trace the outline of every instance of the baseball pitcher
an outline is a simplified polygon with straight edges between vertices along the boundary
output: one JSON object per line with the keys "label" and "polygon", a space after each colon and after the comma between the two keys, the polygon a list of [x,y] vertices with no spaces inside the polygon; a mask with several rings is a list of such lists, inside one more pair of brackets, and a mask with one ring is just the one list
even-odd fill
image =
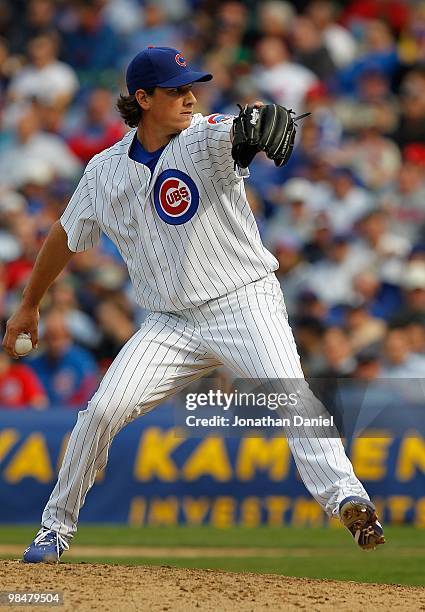
{"label": "baseball pitcher", "polygon": [[[129,96],[121,96],[118,105],[122,118],[132,128],[121,141],[92,158],[62,217],[54,224],[38,256],[19,309],[8,322],[3,344],[7,352],[16,358],[15,343],[19,334],[29,333],[34,347],[37,342],[38,307],[45,292],[75,253],[94,247],[103,231],[116,245],[126,263],[139,304],[151,312],[143,324],[117,355],[85,410],[80,412],[69,441],[58,479],[43,513],[40,530],[24,554],[24,562],[57,562],[76,532],[79,513],[98,471],[106,465],[111,441],[122,428],[192,382],[224,364],[242,378],[303,381],[303,393],[296,410],[305,417],[328,414],[306,385],[293,336],[287,318],[283,295],[274,272],[279,265],[274,257],[263,245],[245,194],[244,177],[249,175],[248,167],[257,152],[262,151],[279,166],[289,160],[297,127],[292,112],[275,104],[264,105],[260,102],[242,109],[237,117],[194,114],[195,99],[192,83],[209,81],[213,75],[192,70],[181,53],[173,48],[153,47],[142,50],[129,64],[126,77]],[[288,429],[288,441],[299,472],[308,490],[330,516],[339,517],[361,547],[366,550],[384,542],[383,531],[376,517],[375,508],[355,474],[339,437],[313,437]]]}

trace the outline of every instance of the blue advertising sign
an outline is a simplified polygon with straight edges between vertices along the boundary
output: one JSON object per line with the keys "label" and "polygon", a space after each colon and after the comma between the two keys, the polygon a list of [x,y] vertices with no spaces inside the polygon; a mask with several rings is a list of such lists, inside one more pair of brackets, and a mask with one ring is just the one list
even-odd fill
{"label": "blue advertising sign", "polygon": [[[120,432],[112,444],[109,461],[105,471],[100,473],[81,513],[81,522],[127,523],[137,525],[207,524],[222,527],[238,524],[248,526],[267,525],[323,525],[327,520],[320,507],[309,495],[299,477],[285,438],[265,434],[255,437],[227,438],[214,434],[199,438],[191,437],[173,424],[172,406],[170,402],[140,418]],[[42,412],[0,410],[0,523],[19,523],[38,522],[43,508],[54,485],[70,432],[76,420],[76,412],[61,410]],[[419,430],[412,428],[407,432],[376,431],[353,440],[348,450],[356,472],[377,504],[380,515],[388,522],[411,522],[425,528],[425,440]]]}

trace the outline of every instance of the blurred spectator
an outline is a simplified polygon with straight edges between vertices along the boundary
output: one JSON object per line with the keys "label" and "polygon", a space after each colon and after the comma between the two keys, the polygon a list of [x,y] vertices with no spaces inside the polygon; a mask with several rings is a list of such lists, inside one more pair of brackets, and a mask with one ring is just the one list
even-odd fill
{"label": "blurred spectator", "polygon": [[25,13],[12,28],[10,34],[10,39],[13,52],[24,53],[29,40],[44,34],[47,31],[53,31],[55,24],[55,4],[54,0],[29,0],[25,5]]}
{"label": "blurred spectator", "polygon": [[111,298],[99,303],[96,311],[96,315],[100,330],[102,333],[102,340],[96,350],[96,356],[101,366],[105,370],[109,366],[122,347],[134,334],[136,330],[128,305],[115,299]]}
{"label": "blurred spectator", "polygon": [[366,347],[357,353],[355,357],[356,365],[352,376],[357,379],[369,382],[375,380],[380,376],[381,372],[380,353],[375,347]]}
{"label": "blurred spectator", "polygon": [[127,36],[141,27],[141,14],[139,4],[137,0],[109,0],[106,4],[103,14],[106,22],[113,29],[121,36]]}
{"label": "blurred spectator", "polygon": [[410,351],[414,354],[425,356],[425,313],[414,313],[409,316],[405,322],[405,330],[407,335]]}
{"label": "blurred spectator", "polygon": [[310,278],[310,271],[309,266],[302,257],[301,243],[296,237],[289,235],[282,235],[274,246],[273,252],[279,263],[279,268],[276,272],[277,277],[281,285],[285,300],[286,307],[289,315],[293,315],[296,310],[296,300],[300,292],[308,286],[308,282]]}
{"label": "blurred spectator", "polygon": [[259,3],[257,9],[258,27],[260,32],[265,36],[276,37],[285,39],[289,37],[295,20],[295,11],[293,7],[289,2],[278,0],[266,0]]}
{"label": "blurred spectator", "polygon": [[399,317],[408,318],[417,315],[425,315],[425,261],[411,261],[404,270],[402,284],[404,291],[405,302],[404,307],[401,312],[398,313]]}
{"label": "blurred spectator", "polygon": [[[259,99],[263,99],[262,95],[259,91],[255,79],[250,75],[242,75],[235,80],[235,81],[231,83],[231,93],[232,99],[228,105],[221,109],[224,114],[236,114],[237,104],[243,106],[246,104],[251,104],[253,100]],[[197,96],[198,98],[198,92],[196,92]]]}
{"label": "blurred spectator", "polygon": [[294,322],[295,326],[295,336],[303,370],[306,375],[314,377],[324,370],[326,365],[325,359],[323,353],[323,342],[324,326],[317,318],[310,316],[305,316],[301,317],[297,317]]}
{"label": "blurred spectator", "polygon": [[87,104],[85,117],[81,121],[77,128],[73,130],[68,139],[68,144],[70,148],[78,157],[85,165],[94,155],[111,146],[121,138],[124,134],[124,126],[118,116],[114,111],[113,106],[112,94],[107,89],[95,89],[90,93]]}
{"label": "blurred spectator", "polygon": [[179,31],[174,25],[170,23],[164,10],[159,2],[145,2],[143,9],[140,9],[140,17],[139,19],[140,27],[134,30],[128,38],[126,55],[129,62],[141,49],[150,45],[180,48],[182,43]]}
{"label": "blurred spectator", "polygon": [[74,258],[73,265],[73,269],[77,274],[80,282],[76,288],[76,293],[79,302],[87,313],[95,319],[98,304],[112,297],[126,301],[126,297],[123,291],[125,287],[127,278],[126,272],[122,264],[120,265],[109,258],[99,253],[92,255],[78,254],[78,258]]}
{"label": "blurred spectator", "polygon": [[279,172],[272,161],[268,159],[264,153],[258,153],[254,159],[250,168],[250,177],[247,183],[257,192],[269,209],[271,206],[274,211],[276,209],[275,201],[281,191],[282,183],[282,179]]}
{"label": "blurred spectator", "polygon": [[16,410],[28,408],[43,409],[47,407],[47,398],[43,389],[42,385],[34,371],[27,365],[23,363],[14,363],[6,353],[0,351],[0,408],[12,409]]}
{"label": "blurred spectator", "polygon": [[394,132],[398,123],[399,101],[391,91],[391,82],[389,77],[379,69],[371,68],[363,72],[357,82],[356,90],[352,95],[339,97],[334,105],[338,118],[347,132],[355,132],[365,125],[372,125],[382,134],[388,135]]}
{"label": "blurred spectator", "polygon": [[31,64],[25,67],[12,79],[8,91],[9,98],[13,101],[37,99],[62,106],[66,106],[70,101],[78,88],[78,80],[72,68],[66,64],[58,60],[58,53],[59,47],[57,34],[53,32],[45,32],[30,40],[28,47],[28,51]]}
{"label": "blurred spectator", "polygon": [[410,350],[408,338],[406,331],[401,327],[396,327],[389,330],[385,339],[384,352],[384,364],[382,368],[382,377],[395,378],[423,378],[425,374],[425,357],[421,355],[413,354]]}
{"label": "blurred spectator", "polygon": [[352,0],[346,4],[343,15],[343,21],[355,29],[367,25],[368,21],[372,20],[379,19],[390,24],[392,29],[398,32],[405,26],[408,21],[410,8],[408,3],[403,0]]}
{"label": "blurred spectator", "polygon": [[302,289],[297,297],[297,316],[301,318],[304,317],[314,319],[319,322],[324,322],[328,315],[329,309],[325,303],[319,299],[319,297],[312,291],[308,289]]}
{"label": "blurred spectator", "polygon": [[364,185],[369,189],[376,192],[389,186],[396,177],[401,165],[401,157],[399,149],[392,140],[381,135],[373,124],[365,122],[358,130],[355,137],[342,146],[340,151],[334,155],[332,159],[333,163],[350,167]]}
{"label": "blurred spectator", "polygon": [[9,148],[0,154],[0,183],[14,187],[20,187],[28,182],[51,181],[55,176],[67,178],[73,178],[80,172],[81,166],[79,162],[63,141],[58,136],[41,132],[39,128],[39,118],[35,108],[27,107],[23,112],[16,126],[16,142]]}
{"label": "blurred spectator", "polygon": [[47,133],[54,134],[62,138],[63,138],[65,131],[65,125],[67,116],[66,109],[63,105],[57,102],[38,98],[33,101],[33,106],[37,113],[39,119],[41,131]]}
{"label": "blurred spectator", "polygon": [[44,238],[47,234],[52,224],[57,221],[65,209],[69,199],[70,186],[68,181],[61,179],[57,179],[48,184],[43,194],[43,201],[40,207],[37,209],[35,214],[40,238]]}
{"label": "blurred spectator", "polygon": [[425,67],[419,66],[407,73],[402,82],[400,91],[401,97],[401,114],[398,126],[393,136],[398,145],[403,149],[407,145],[413,143],[425,143]]}
{"label": "blurred spectator", "polygon": [[309,262],[315,264],[324,259],[330,247],[332,240],[332,233],[329,219],[326,214],[318,214],[315,218],[311,240],[307,241],[304,247],[303,251],[306,258]]}
{"label": "blurred spectator", "polygon": [[321,135],[319,125],[314,121],[309,118],[303,124],[302,131],[296,144],[295,150],[288,163],[280,169],[281,175],[281,180],[285,180],[293,176],[303,176],[310,178],[308,175],[313,165],[317,162],[319,158],[326,159],[326,154],[324,150],[321,150]]}
{"label": "blurred spectator", "polygon": [[117,68],[120,61],[120,46],[118,37],[112,27],[106,23],[103,13],[103,2],[98,0],[75,0],[72,4],[72,13],[69,19],[63,26],[63,54],[66,62],[76,69],[85,83],[89,78],[97,85],[103,77],[102,71],[109,71]]}
{"label": "blurred spectator", "polygon": [[343,126],[339,116],[336,113],[337,108],[335,99],[330,93],[328,88],[321,82],[308,90],[306,98],[306,109],[312,113],[311,120],[318,129],[318,136],[319,146],[325,157],[327,152],[337,149],[341,146],[343,135]]}
{"label": "blurred spectator", "polygon": [[[92,349],[96,348],[100,341],[100,334],[95,323],[88,314],[82,311],[79,307],[74,288],[71,283],[71,279],[66,277],[61,280],[56,281],[52,287],[49,295],[50,299],[50,308],[62,313],[65,317],[66,325],[74,341],[78,344],[86,348]],[[40,332],[42,333],[44,327],[40,324]]]}
{"label": "blurred spectator", "polygon": [[422,1],[417,3],[411,3],[409,20],[405,27],[401,33],[399,45],[399,55],[402,62],[410,65],[422,63],[425,59],[425,5]]}
{"label": "blurred spectator", "polygon": [[162,7],[166,14],[169,21],[173,23],[184,23],[184,20],[191,17],[191,10],[193,7],[193,2],[190,0],[157,0],[158,4]]}
{"label": "blurred spectator", "polygon": [[0,38],[0,99],[2,99],[14,74],[20,70],[20,61],[10,53],[9,45],[7,40],[1,37]]}
{"label": "blurred spectator", "polygon": [[376,269],[380,269],[380,275],[381,279],[395,284],[399,284],[402,274],[405,257],[408,255],[411,246],[408,240],[393,233],[389,227],[389,217],[384,210],[377,209],[372,209],[363,216],[357,224],[357,228],[359,235],[364,239],[364,247],[370,254],[371,265]]}
{"label": "blurred spectator", "polygon": [[324,378],[334,378],[350,376],[354,372],[356,365],[353,349],[347,333],[341,327],[330,327],[325,332],[323,338],[323,349],[325,360],[325,368],[320,372],[320,376]]}
{"label": "blurred spectator", "polygon": [[377,344],[383,340],[386,330],[386,325],[383,320],[375,317],[368,312],[365,304],[359,304],[348,307],[346,317],[346,323],[351,345],[356,352],[361,350],[371,345]]}
{"label": "blurred spectator", "polygon": [[220,63],[227,71],[231,71],[233,66],[236,70],[238,62],[243,61],[247,59],[247,54],[244,48],[243,39],[244,34],[247,24],[247,9],[242,2],[229,0],[219,5],[213,22],[214,26],[213,34],[214,38],[214,49],[210,50],[207,55],[207,63],[208,69],[212,69],[211,58],[215,60],[214,69],[218,68],[217,63]]}
{"label": "blurred spectator", "polygon": [[402,303],[402,299],[401,292],[398,286],[389,283],[381,282],[377,272],[370,268],[361,271],[353,277],[353,281],[354,299],[364,304],[367,308],[370,314],[383,319],[387,321],[393,317],[400,308]]}
{"label": "blurred spectator", "polygon": [[372,208],[358,221],[357,226],[359,232],[375,255],[382,260],[381,263],[384,264],[387,257],[395,256],[401,258],[407,255],[410,249],[410,242],[389,232],[388,225],[389,219],[388,215],[385,211],[378,208]]}
{"label": "blurred spectator", "polygon": [[320,31],[312,20],[307,17],[298,17],[295,22],[292,34],[292,41],[294,46],[295,58],[298,62],[310,69],[319,79],[325,80],[331,77],[335,71],[335,64],[327,48],[323,43]]}
{"label": "blurred spectator", "polygon": [[331,56],[333,63],[339,68],[348,65],[353,61],[356,54],[356,42],[350,31],[336,21],[337,16],[335,3],[329,0],[314,0],[307,6],[307,13],[322,34],[324,44]]}
{"label": "blurred spectator", "polygon": [[8,290],[22,290],[28,279],[40,247],[35,220],[27,217],[24,212],[14,214],[10,221],[9,226],[17,240],[19,247],[19,255],[12,261],[7,263],[5,276]]}
{"label": "blurred spectator", "polygon": [[312,202],[314,197],[313,190],[313,186],[308,180],[301,178],[292,178],[285,183],[282,189],[277,192],[279,198],[278,203],[279,207],[273,217],[273,223],[270,224],[265,234],[265,242],[266,246],[275,244],[282,235],[290,235],[304,243],[310,239],[314,226],[315,208]]}
{"label": "blurred spectator", "polygon": [[308,282],[309,286],[318,296],[322,300],[331,307],[340,304],[348,304],[353,300],[354,294],[352,283],[354,278],[358,272],[368,265],[369,258],[356,244],[351,242],[348,236],[344,235],[336,235],[329,246],[325,258],[319,262],[311,271],[310,277]]}
{"label": "blurred spectator", "polygon": [[20,246],[16,236],[14,234],[12,224],[13,217],[17,214],[21,213],[26,207],[26,201],[21,195],[16,192],[7,190],[0,190],[0,261],[4,262],[13,261],[19,257],[21,252]]}
{"label": "blurred spectator", "polygon": [[258,63],[255,67],[255,72],[259,88],[275,102],[289,108],[293,109],[298,113],[303,109],[305,97],[308,90],[316,84],[317,80],[314,74],[302,65],[291,62],[288,50],[282,39],[274,37],[264,37],[257,45],[256,54]]}
{"label": "blurred spectator", "polygon": [[378,70],[390,77],[394,74],[398,66],[398,59],[395,41],[390,28],[386,22],[378,20],[370,20],[365,23],[362,33],[363,43],[363,52],[349,65],[344,68],[340,73],[339,78],[342,91],[347,92],[354,92],[361,77],[366,71],[373,70]]}
{"label": "blurred spectator", "polygon": [[345,233],[350,232],[356,223],[365,213],[371,207],[371,197],[366,190],[356,185],[353,174],[349,168],[337,168],[332,175],[332,189],[327,214],[335,233]]}
{"label": "blurred spectator", "polygon": [[47,393],[50,405],[57,407],[71,407],[79,408],[87,403],[97,386],[99,373],[95,361],[88,351],[74,344],[67,324],[65,315],[59,311],[50,311],[46,316],[44,322],[44,333],[42,339],[41,353],[31,360],[31,366],[40,378]]}
{"label": "blurred spectator", "polygon": [[425,181],[423,169],[420,165],[406,161],[402,165],[397,175],[395,180],[382,195],[380,199],[382,205],[389,213],[391,225],[391,231],[395,234],[404,238],[413,243],[418,239],[421,229],[425,224],[425,210],[423,204],[425,200]]}

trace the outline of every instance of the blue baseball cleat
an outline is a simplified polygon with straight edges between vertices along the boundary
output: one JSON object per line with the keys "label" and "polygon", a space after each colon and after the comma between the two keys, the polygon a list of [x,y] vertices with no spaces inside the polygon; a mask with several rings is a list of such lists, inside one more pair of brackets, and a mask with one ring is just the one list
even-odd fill
{"label": "blue baseball cleat", "polygon": [[42,527],[38,532],[32,543],[30,545],[24,552],[23,557],[23,561],[29,563],[58,563],[63,552],[69,549],[69,544],[66,537],[52,530]]}
{"label": "blue baseball cleat", "polygon": [[339,507],[339,512],[340,518],[345,527],[350,531],[358,545],[365,550],[370,550],[374,549],[379,545],[385,543],[385,539],[382,526],[378,521],[374,504],[369,500],[356,496],[350,496],[341,501]]}

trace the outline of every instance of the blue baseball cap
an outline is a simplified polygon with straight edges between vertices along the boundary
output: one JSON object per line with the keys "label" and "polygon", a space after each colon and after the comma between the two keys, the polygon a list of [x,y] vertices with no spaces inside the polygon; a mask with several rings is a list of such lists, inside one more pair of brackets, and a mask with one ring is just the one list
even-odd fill
{"label": "blue baseball cap", "polygon": [[127,69],[126,76],[126,82],[129,94],[133,95],[138,89],[145,89],[155,87],[171,88],[180,87],[198,81],[208,81],[213,78],[212,74],[192,70],[188,65],[184,57],[177,49],[165,47],[147,47],[137,54],[130,63]]}

